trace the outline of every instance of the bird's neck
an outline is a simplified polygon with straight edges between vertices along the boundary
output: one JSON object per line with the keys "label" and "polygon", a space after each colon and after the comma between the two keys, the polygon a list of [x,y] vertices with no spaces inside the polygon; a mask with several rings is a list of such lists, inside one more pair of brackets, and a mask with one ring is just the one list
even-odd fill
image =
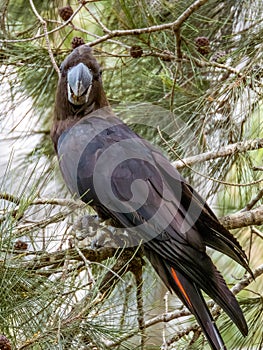
{"label": "bird's neck", "polygon": [[61,121],[65,120],[70,119],[76,120],[76,122],[80,119],[97,110],[105,107],[109,107],[109,103],[105,95],[105,99],[84,104],[85,105],[79,106],[75,106],[66,100],[64,99],[63,103],[61,104],[58,98],[55,105],[54,116],[54,122],[57,121]]}
{"label": "bird's neck", "polygon": [[89,101],[85,104],[81,106],[75,106],[68,101],[67,90],[67,86],[65,80],[60,80],[57,90],[55,105],[53,123],[51,130],[51,137],[53,142],[56,150],[58,140],[61,134],[66,130],[70,128],[83,118],[88,116],[95,111],[106,107],[110,108],[109,103],[107,99],[100,80],[94,81],[93,85],[92,94]]}
{"label": "bird's neck", "polygon": [[59,99],[57,99],[57,103],[55,105],[53,123],[50,134],[56,151],[59,137],[65,131],[70,128],[82,119],[82,118],[87,117],[97,110],[107,107],[110,108],[109,103],[105,95],[99,101],[95,101],[89,104],[86,104],[82,106],[75,106],[71,104],[66,100],[64,98],[64,103],[62,106],[59,102]]}

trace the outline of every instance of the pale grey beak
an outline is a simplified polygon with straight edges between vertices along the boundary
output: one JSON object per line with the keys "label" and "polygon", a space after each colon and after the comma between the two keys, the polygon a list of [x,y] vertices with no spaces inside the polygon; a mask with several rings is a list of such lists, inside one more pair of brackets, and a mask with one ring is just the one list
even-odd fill
{"label": "pale grey beak", "polygon": [[73,67],[69,70],[67,75],[68,87],[68,99],[72,104],[77,105],[82,105],[88,102],[89,95],[92,87],[92,81],[93,77],[92,74],[87,66],[82,63],[79,63],[79,64]]}

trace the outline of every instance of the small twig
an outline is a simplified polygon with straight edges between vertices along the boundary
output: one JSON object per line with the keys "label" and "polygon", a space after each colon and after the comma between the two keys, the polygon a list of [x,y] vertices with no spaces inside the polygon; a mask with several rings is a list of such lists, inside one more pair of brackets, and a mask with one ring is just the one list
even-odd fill
{"label": "small twig", "polygon": [[0,26],[1,30],[5,35],[6,33],[6,25],[5,23],[8,9],[9,3],[9,1],[6,1],[0,5],[2,6],[1,11]]}
{"label": "small twig", "polygon": [[111,32],[100,20],[100,19],[95,16],[89,8],[85,5],[84,6],[85,8],[90,15],[95,21],[102,29],[105,33],[109,33]]}
{"label": "small twig", "polygon": [[[212,61],[207,61],[203,59],[201,60],[197,58],[192,56],[191,59],[192,60],[200,67],[211,67],[223,69],[229,71],[229,72],[234,74],[240,77],[244,77],[240,71],[231,66],[227,65]],[[188,59],[187,57],[186,59]]]}
{"label": "small twig", "polygon": [[[108,270],[100,284],[99,289],[101,293],[110,293],[112,290],[112,288],[119,279],[123,280],[121,276],[125,274],[127,271],[132,270],[133,266],[133,264],[132,263],[136,253],[136,250],[132,249],[124,249],[120,250],[119,248],[120,254],[116,257],[116,261],[113,267],[108,269]],[[118,250],[119,249],[115,249],[114,255]]]}
{"label": "small twig", "polygon": [[86,267],[86,269],[88,277],[88,282],[90,282],[93,287],[94,281],[94,280],[91,269],[90,264],[90,262],[81,251],[77,245],[77,243],[75,240],[75,248],[79,255],[83,261]]}
{"label": "small twig", "polygon": [[62,281],[66,281],[69,271],[70,267],[70,261],[67,257],[66,255],[62,269],[62,273],[60,279]]}
{"label": "small twig", "polygon": [[59,77],[60,75],[60,71],[55,60],[50,43],[48,35],[47,27],[47,23],[46,22],[40,15],[36,9],[34,4],[33,0],[29,0],[31,7],[35,15],[43,26],[44,34],[47,46],[47,48],[50,58],[52,64],[58,75]]}
{"label": "small twig", "polygon": [[[77,251],[73,248],[69,248],[64,250],[50,253],[43,253],[39,255],[37,251],[35,254],[38,255],[33,259],[24,263],[24,268],[35,271],[44,268],[51,266],[55,264],[59,264],[62,265],[66,259],[79,261],[83,261]],[[112,257],[116,254],[117,248],[104,247],[106,248],[101,248],[94,250],[90,248],[82,248],[82,252],[85,257],[90,261],[95,262],[100,262]]]}
{"label": "small twig", "polygon": [[252,200],[246,205],[247,206],[240,211],[243,212],[251,210],[255,205],[263,196],[263,190],[262,188],[254,198],[252,198]]}
{"label": "small twig", "polygon": [[133,283],[129,283],[125,289],[125,296],[122,308],[122,314],[121,312],[120,322],[119,326],[121,331],[123,331],[123,327],[125,326],[125,317],[128,310],[128,304],[130,293],[133,287]]}
{"label": "small twig", "polygon": [[185,328],[182,330],[175,332],[173,336],[166,342],[167,346],[168,347],[175,342],[179,341],[179,340],[187,335],[191,332],[195,332],[199,331],[199,326],[195,324],[194,326],[189,326]]}
{"label": "small twig", "polygon": [[241,290],[245,289],[249,284],[253,282],[259,277],[263,274],[263,264],[262,264],[256,268],[253,272],[253,277],[250,275],[246,276],[239,282],[233,287],[232,286],[231,290],[234,295],[238,294]]}
{"label": "small twig", "polygon": [[[41,198],[37,198],[28,204],[28,206],[39,205],[55,205],[64,206],[76,209],[79,208],[83,208],[87,205],[81,201],[77,200],[79,201],[69,199],[55,198],[47,198],[43,197]],[[0,199],[3,199],[14,203],[18,205],[21,203],[21,197],[18,197],[12,194],[4,192],[0,193]]]}
{"label": "small twig", "polygon": [[30,223],[31,224],[27,224],[21,225],[19,226],[14,229],[14,236],[18,237],[34,230],[44,228],[51,224],[56,223],[57,223],[63,220],[73,212],[73,210],[68,211],[62,212],[61,212],[54,215],[45,219]]}
{"label": "small twig", "polygon": [[198,329],[194,329],[193,331],[194,333],[191,340],[190,339],[189,346],[190,346],[194,344],[202,334],[202,331],[200,327]]}
{"label": "small twig", "polygon": [[179,29],[175,31],[176,40],[176,44],[177,58],[180,62],[182,58],[183,57],[181,49],[181,41],[180,28],[177,28]]}
{"label": "small twig", "polygon": [[[77,26],[71,22],[69,24],[73,30],[78,31],[82,33],[86,34],[97,39],[101,37],[100,36],[83,28]],[[130,48],[130,46],[119,41],[115,40],[110,40],[109,38],[106,43],[119,45],[128,49]]]}
{"label": "small twig", "polygon": [[176,64],[175,73],[173,79],[173,83],[171,91],[168,96],[164,96],[164,100],[166,97],[170,97],[170,110],[172,113],[175,97],[174,99],[175,95],[175,89],[177,84],[178,72],[179,71],[180,71],[179,67],[181,64],[181,62],[179,62],[177,66]]}
{"label": "small twig", "polygon": [[[166,332],[167,330],[167,324],[168,323],[164,322],[162,333],[162,343],[161,350],[167,350]],[[164,298],[165,308],[165,313],[168,314],[168,308],[169,294],[170,294],[168,290],[165,294]]]}
{"label": "small twig", "polygon": [[257,236],[261,238],[262,240],[263,238],[263,232],[262,232],[253,226],[252,225],[251,232],[253,233]]}
{"label": "small twig", "polygon": [[6,200],[7,201],[12,202],[16,204],[19,204],[20,202],[20,198],[11,194],[7,193],[3,192],[5,193],[0,193],[0,199]]}
{"label": "small twig", "polygon": [[136,283],[136,298],[137,302],[138,318],[137,316],[140,333],[141,340],[140,345],[141,350],[145,349],[144,348],[146,338],[145,331],[145,320],[144,316],[143,297],[143,287],[142,266],[142,260],[139,258],[136,259],[136,265],[134,260],[133,262],[133,266],[132,271],[135,277]]}
{"label": "small twig", "polygon": [[[201,60],[193,56],[191,56],[191,61],[194,61],[197,66],[200,67],[211,67],[226,70],[229,74],[231,73],[235,75],[240,78],[240,81],[248,79],[251,79],[251,76],[243,74],[241,71],[235,68],[228,65],[212,61],[208,61],[204,59]],[[188,57],[184,55],[183,60],[184,61],[189,61],[189,59]],[[258,85],[262,87],[262,83],[259,81],[257,81]],[[223,80],[225,80],[227,78],[224,76]],[[260,96],[262,95],[260,93],[256,93]],[[232,84],[236,85],[236,81]],[[229,86],[229,88],[230,90],[231,86]]]}
{"label": "small twig", "polygon": [[88,205],[83,202],[79,200],[66,199],[56,198],[47,198],[41,197],[43,198],[38,198],[32,201],[33,202],[29,204],[30,206],[37,205],[55,205],[64,206],[68,207],[72,209],[77,209],[84,208]]}

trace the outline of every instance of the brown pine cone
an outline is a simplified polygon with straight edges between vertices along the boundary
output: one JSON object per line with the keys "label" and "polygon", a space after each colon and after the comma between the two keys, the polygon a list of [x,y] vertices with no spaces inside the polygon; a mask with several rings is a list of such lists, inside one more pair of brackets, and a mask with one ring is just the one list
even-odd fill
{"label": "brown pine cone", "polygon": [[58,12],[61,18],[65,21],[66,21],[71,17],[74,12],[71,6],[68,5],[68,6],[63,7],[58,9]]}
{"label": "brown pine cone", "polygon": [[204,55],[208,54],[210,51],[210,43],[208,38],[206,37],[197,37],[195,40],[196,48],[197,46],[197,51]]}
{"label": "brown pine cone", "polygon": [[134,58],[138,58],[142,56],[143,52],[143,50],[139,45],[135,45],[131,47],[130,50],[130,56]]}
{"label": "brown pine cone", "polygon": [[[28,248],[28,244],[27,243],[20,240],[17,240],[14,244],[14,249],[17,250],[26,250]],[[1,350],[1,347],[0,349]]]}
{"label": "brown pine cone", "polygon": [[11,345],[11,344],[7,338],[3,335],[0,335],[0,350],[12,350]]}
{"label": "brown pine cone", "polygon": [[80,37],[74,37],[71,42],[71,45],[72,49],[76,49],[75,48],[84,44],[85,44],[84,39]]}

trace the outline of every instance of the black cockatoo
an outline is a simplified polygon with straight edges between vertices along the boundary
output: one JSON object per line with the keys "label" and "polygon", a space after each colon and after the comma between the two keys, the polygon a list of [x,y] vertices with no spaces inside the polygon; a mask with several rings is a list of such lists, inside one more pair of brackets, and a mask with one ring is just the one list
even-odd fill
{"label": "black cockatoo", "polygon": [[220,223],[210,208],[170,163],[162,153],[135,133],[113,114],[105,95],[102,84],[100,68],[89,47],[84,45],[76,48],[64,61],[61,66],[61,75],[57,89],[53,124],[51,135],[60,164],[62,174],[67,185],[71,192],[93,207],[102,220],[109,220],[117,227],[125,227],[135,238],[135,244],[143,243],[145,253],[150,262],[169,290],[175,292],[189,310],[193,313],[207,338],[212,349],[217,350],[226,348],[202,295],[201,290],[210,296],[228,315],[244,336],[248,333],[247,325],[238,303],[206,252],[206,245],[229,256],[251,273],[246,256],[237,240]]}

